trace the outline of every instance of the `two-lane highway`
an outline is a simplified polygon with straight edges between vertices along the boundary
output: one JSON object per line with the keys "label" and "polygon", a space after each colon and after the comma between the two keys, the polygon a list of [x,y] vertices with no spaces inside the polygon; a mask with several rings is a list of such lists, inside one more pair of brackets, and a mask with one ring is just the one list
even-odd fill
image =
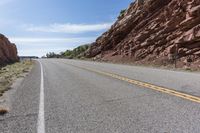
{"label": "two-lane highway", "polygon": [[141,67],[84,61],[57,59],[46,59],[37,61],[35,66],[29,75],[23,82],[21,87],[17,88],[11,99],[12,107],[10,113],[5,116],[0,116],[0,132],[5,133],[139,133],[153,133],[157,132],[162,133],[168,132],[187,133],[200,133],[200,116],[199,112],[200,108],[200,74],[196,73],[180,72],[165,70]]}

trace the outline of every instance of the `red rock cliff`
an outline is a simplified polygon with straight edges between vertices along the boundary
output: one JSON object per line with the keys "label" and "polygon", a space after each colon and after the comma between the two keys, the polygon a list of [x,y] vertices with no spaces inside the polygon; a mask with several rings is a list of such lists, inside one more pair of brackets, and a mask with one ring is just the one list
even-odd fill
{"label": "red rock cliff", "polygon": [[0,66],[5,65],[9,63],[12,63],[18,61],[19,59],[17,55],[17,49],[15,44],[11,43],[10,42],[4,35],[0,34]]}
{"label": "red rock cliff", "polygon": [[122,14],[114,25],[106,32],[93,43],[91,47],[86,53],[86,57],[94,57],[107,60],[119,59],[120,58],[126,59],[130,59],[136,62],[145,62],[154,63],[167,64],[171,62],[176,58],[178,58],[179,63],[186,64],[189,62],[191,62],[197,66],[200,65],[200,0],[138,0],[131,4],[124,14]]}

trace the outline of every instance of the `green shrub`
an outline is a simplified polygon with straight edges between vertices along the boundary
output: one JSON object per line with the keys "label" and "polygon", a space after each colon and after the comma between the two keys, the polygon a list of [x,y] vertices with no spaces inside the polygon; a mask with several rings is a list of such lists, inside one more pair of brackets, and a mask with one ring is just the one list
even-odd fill
{"label": "green shrub", "polygon": [[60,52],[60,54],[55,54],[54,52],[50,52],[46,54],[46,57],[49,58],[66,58],[70,59],[77,58],[81,58],[82,57],[84,52],[89,48],[89,45],[85,44],[87,45],[83,45],[79,46],[76,48],[72,50],[67,50],[64,52]]}
{"label": "green shrub", "polygon": [[119,14],[118,19],[120,19],[124,17],[126,10],[125,8],[124,10],[121,10],[120,12],[120,16]]}

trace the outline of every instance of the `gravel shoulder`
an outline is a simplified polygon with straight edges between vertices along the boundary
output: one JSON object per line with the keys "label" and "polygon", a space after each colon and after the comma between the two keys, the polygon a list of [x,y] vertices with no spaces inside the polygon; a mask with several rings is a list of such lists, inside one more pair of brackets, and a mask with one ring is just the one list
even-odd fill
{"label": "gravel shoulder", "polygon": [[19,62],[9,65],[8,65],[2,68],[0,68],[0,115],[2,115],[8,112],[10,107],[9,106],[9,102],[8,93],[12,93],[8,90],[12,90],[12,88],[17,88],[23,80],[33,67],[34,63],[34,61],[21,61],[23,62]]}

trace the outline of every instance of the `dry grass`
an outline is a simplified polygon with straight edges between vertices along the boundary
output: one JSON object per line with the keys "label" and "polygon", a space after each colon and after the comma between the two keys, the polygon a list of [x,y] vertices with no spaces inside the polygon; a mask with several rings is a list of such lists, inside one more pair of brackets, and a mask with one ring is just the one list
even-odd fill
{"label": "dry grass", "polygon": [[2,95],[5,91],[9,90],[9,88],[15,79],[19,78],[19,77],[23,76],[23,73],[25,73],[29,71],[32,67],[33,63],[32,61],[22,61],[24,62],[20,62],[10,65],[5,66],[7,67],[0,68],[0,96],[2,96]]}

